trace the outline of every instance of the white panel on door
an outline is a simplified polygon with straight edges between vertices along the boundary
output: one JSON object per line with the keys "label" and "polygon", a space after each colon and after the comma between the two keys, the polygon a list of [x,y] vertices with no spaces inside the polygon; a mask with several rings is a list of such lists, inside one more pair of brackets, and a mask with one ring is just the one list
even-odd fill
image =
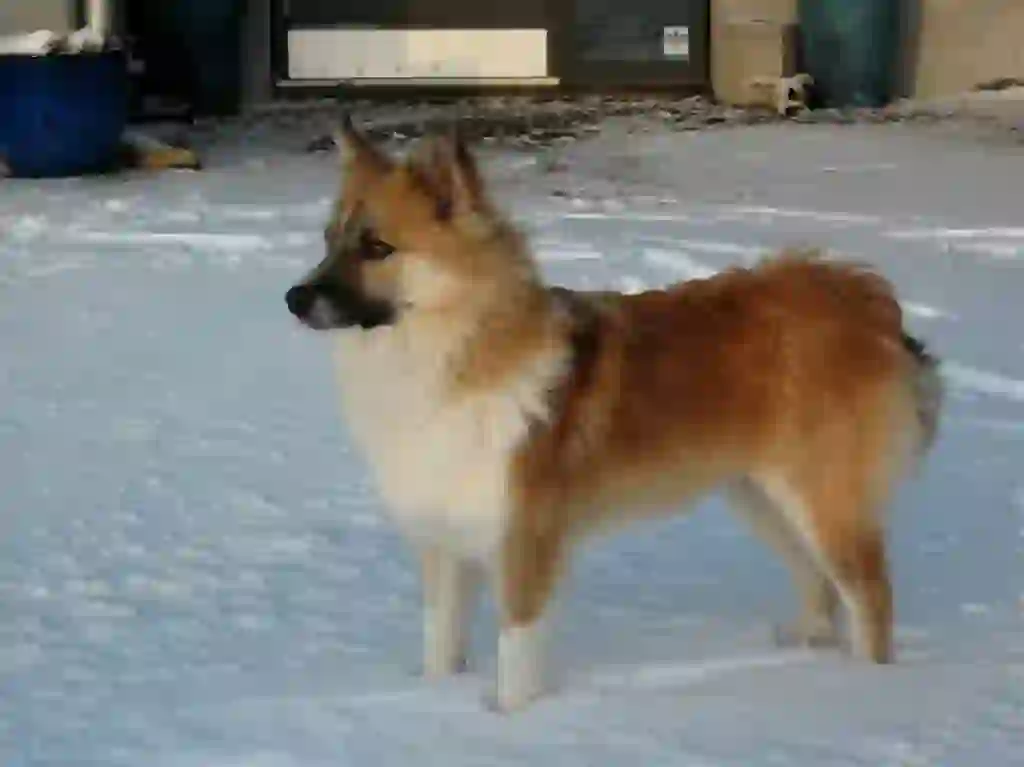
{"label": "white panel on door", "polygon": [[436,29],[399,30],[379,29],[295,29],[288,32],[289,77],[293,79],[327,80],[369,78],[474,78],[489,79],[512,78],[543,78],[547,76],[547,29],[440,30]]}

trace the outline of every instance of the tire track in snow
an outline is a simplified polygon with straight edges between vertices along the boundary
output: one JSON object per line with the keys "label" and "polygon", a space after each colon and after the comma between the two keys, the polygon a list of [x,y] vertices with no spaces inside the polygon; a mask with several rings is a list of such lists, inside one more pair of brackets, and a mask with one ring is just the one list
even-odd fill
{"label": "tire track in snow", "polygon": [[1024,380],[1014,379],[1001,374],[968,366],[955,361],[947,361],[942,364],[943,374],[951,386],[962,391],[1024,403]]}

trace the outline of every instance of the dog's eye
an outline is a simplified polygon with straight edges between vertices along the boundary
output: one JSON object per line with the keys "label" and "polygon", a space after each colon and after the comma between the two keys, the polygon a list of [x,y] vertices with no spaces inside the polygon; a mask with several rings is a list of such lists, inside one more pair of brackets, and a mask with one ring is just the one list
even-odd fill
{"label": "dog's eye", "polygon": [[370,260],[383,260],[395,252],[395,248],[391,245],[372,234],[366,233],[363,238],[362,251],[365,259]]}

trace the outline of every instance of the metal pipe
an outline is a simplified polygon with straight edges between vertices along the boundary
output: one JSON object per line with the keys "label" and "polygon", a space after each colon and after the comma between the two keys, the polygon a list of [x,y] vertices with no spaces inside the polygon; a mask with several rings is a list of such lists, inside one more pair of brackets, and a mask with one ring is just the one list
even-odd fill
{"label": "metal pipe", "polygon": [[113,0],[87,0],[86,15],[86,24],[91,31],[101,40],[105,40],[110,36],[112,19],[112,8]]}

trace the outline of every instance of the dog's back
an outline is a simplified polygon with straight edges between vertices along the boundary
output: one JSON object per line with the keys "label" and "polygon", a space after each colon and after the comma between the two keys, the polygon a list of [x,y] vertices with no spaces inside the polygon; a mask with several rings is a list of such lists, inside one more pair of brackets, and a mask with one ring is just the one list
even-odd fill
{"label": "dog's back", "polygon": [[[689,281],[663,289],[628,295],[555,289],[556,298],[572,312],[577,355],[570,413],[588,448],[552,456],[549,465],[571,456],[581,481],[623,473],[660,471],[666,462],[689,461],[716,476],[791,459],[794,448],[827,439],[843,421],[856,421],[860,433],[877,417],[877,439],[887,443],[908,428],[919,433],[911,442],[920,451],[933,441],[941,398],[934,360],[903,332],[902,313],[887,280],[854,264],[825,261],[806,253],[786,253],[751,269],[730,269],[709,279]],[[574,425],[564,423],[550,433],[571,434]],[[911,411],[917,415],[910,423],[894,423]]]}
{"label": "dog's back", "polygon": [[789,559],[799,582],[823,604],[808,608],[815,633],[831,633],[833,622],[824,616],[841,597],[853,614],[856,647],[866,657],[885,662],[891,655],[891,597],[885,552],[883,509],[893,486],[934,441],[942,395],[935,360],[903,330],[901,309],[888,282],[874,272],[847,262],[829,262],[810,253],[790,252],[750,269],[729,270],[712,277],[635,295],[557,290],[556,301],[569,309],[575,353],[573,371],[562,388],[552,422],[522,448],[519,481],[524,490],[523,514],[568,515],[566,529],[602,529],[633,517],[676,507],[720,486],[732,490],[742,513]]}

